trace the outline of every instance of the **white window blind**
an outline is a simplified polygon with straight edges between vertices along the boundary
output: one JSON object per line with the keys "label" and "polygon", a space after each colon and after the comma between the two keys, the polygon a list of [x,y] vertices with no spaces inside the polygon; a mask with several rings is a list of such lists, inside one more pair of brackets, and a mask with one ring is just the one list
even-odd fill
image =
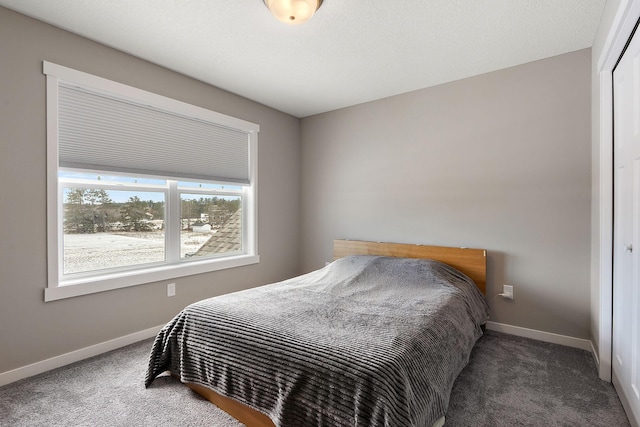
{"label": "white window blind", "polygon": [[59,82],[58,95],[58,136],[59,166],[64,167],[112,171],[124,173],[176,177],[183,179],[209,180],[245,184],[249,184],[249,132],[178,114],[107,94]]}

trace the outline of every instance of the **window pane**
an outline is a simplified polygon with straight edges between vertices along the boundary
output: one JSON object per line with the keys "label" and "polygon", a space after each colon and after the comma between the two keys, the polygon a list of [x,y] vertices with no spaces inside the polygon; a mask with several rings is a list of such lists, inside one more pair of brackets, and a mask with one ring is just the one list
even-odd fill
{"label": "window pane", "polygon": [[181,258],[212,256],[242,252],[242,219],[241,196],[204,196],[200,194],[186,194],[181,194]]}
{"label": "window pane", "polygon": [[63,218],[64,222],[63,235],[63,274],[69,274],[133,266],[165,261],[165,235],[164,230],[165,208],[165,196],[163,192],[124,191],[65,187],[63,191]]}

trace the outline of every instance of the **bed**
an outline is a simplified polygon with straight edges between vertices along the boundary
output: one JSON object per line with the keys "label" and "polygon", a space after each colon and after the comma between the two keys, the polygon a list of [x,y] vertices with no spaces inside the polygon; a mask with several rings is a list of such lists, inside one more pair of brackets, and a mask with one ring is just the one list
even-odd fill
{"label": "bed", "polygon": [[316,271],[285,281],[200,301],[185,308],[159,332],[152,347],[145,383],[148,388],[157,376],[168,372],[249,427],[297,426],[407,426],[427,427],[443,424],[453,382],[465,365],[488,317],[488,307],[484,298],[486,279],[486,254],[485,250],[345,240],[335,240],[334,245],[334,262]]}

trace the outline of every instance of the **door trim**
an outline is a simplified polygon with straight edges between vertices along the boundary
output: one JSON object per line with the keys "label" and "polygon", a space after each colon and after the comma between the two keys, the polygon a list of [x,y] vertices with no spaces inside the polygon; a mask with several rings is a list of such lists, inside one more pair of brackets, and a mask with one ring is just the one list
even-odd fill
{"label": "door trim", "polygon": [[640,15],[640,0],[621,0],[612,24],[607,35],[601,55],[598,59],[597,68],[600,90],[599,122],[600,126],[599,139],[599,180],[598,184],[599,204],[599,222],[598,226],[599,246],[599,295],[600,299],[599,316],[598,358],[599,362],[599,378],[611,382],[612,372],[612,343],[613,269],[613,85],[613,70],[621,55]]}

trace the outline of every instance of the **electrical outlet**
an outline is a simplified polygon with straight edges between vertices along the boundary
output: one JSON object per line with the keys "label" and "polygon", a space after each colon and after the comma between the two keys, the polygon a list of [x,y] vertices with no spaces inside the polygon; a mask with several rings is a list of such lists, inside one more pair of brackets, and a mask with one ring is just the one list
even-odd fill
{"label": "electrical outlet", "polygon": [[513,286],[504,284],[503,287],[503,293],[502,295],[504,298],[513,300],[514,299]]}
{"label": "electrical outlet", "polygon": [[167,285],[167,296],[170,297],[175,296],[176,294],[176,283],[170,283],[168,284]]}

